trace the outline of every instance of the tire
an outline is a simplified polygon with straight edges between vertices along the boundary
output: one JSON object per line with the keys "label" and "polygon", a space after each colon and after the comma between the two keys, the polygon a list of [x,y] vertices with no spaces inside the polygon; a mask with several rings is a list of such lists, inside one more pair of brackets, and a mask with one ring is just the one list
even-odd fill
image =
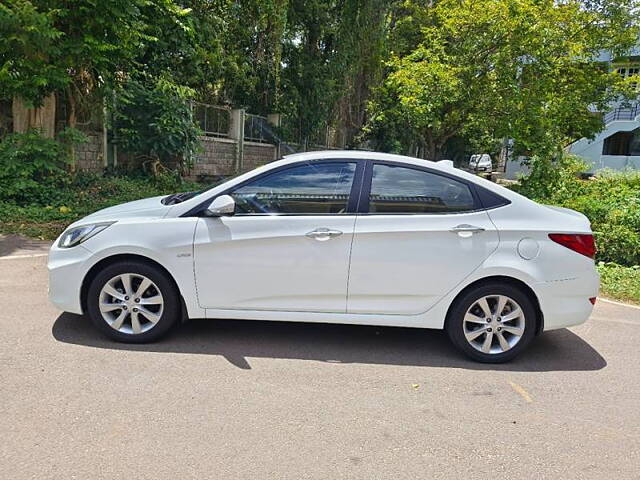
{"label": "tire", "polygon": [[[537,319],[537,310],[529,297],[521,288],[507,283],[492,282],[480,285],[465,292],[455,300],[448,314],[445,329],[454,346],[472,359],[484,363],[501,363],[510,361],[526,349],[536,335]],[[486,315],[488,307],[491,315]],[[501,305],[503,311],[497,311]]]}
{"label": "tire", "polygon": [[109,265],[97,274],[89,286],[87,296],[87,309],[90,320],[100,331],[113,340],[126,343],[143,343],[155,341],[164,335],[177,323],[181,316],[181,300],[176,286],[171,278],[159,268],[142,262],[132,261],[123,261]]}

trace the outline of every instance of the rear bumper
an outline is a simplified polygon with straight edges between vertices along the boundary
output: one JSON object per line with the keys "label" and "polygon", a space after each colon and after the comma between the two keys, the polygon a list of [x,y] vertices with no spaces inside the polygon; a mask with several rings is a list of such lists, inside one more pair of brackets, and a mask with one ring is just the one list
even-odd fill
{"label": "rear bumper", "polygon": [[599,289],[599,275],[594,267],[593,274],[576,278],[536,283],[534,289],[537,294],[544,317],[544,331],[568,327],[584,323],[592,313],[593,307],[589,299],[598,295]]}
{"label": "rear bumper", "polygon": [[81,292],[82,282],[86,273],[86,266],[92,253],[81,245],[67,249],[60,249],[54,244],[50,251],[48,260],[49,284],[49,299],[56,307],[63,311],[82,315],[81,296]]}

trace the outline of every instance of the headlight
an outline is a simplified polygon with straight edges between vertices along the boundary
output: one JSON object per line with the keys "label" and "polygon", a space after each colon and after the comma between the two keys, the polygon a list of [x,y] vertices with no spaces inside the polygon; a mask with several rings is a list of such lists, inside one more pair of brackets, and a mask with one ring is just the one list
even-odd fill
{"label": "headlight", "polygon": [[111,225],[115,223],[115,221],[111,222],[106,222],[90,224],[85,225],[72,228],[66,231],[61,237],[58,243],[59,248],[68,248],[73,247],[81,243],[102,231]]}

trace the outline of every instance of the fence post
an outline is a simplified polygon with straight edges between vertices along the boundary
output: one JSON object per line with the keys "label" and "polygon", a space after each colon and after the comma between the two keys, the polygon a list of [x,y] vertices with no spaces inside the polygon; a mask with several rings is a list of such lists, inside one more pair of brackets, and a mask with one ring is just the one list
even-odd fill
{"label": "fence post", "polygon": [[245,109],[233,109],[230,114],[229,137],[230,138],[236,141],[235,157],[235,166],[236,172],[240,172],[243,168],[244,144],[244,139]]}
{"label": "fence post", "polygon": [[281,125],[281,114],[279,113],[272,113],[267,115],[267,120],[269,124],[275,127],[280,127]]}
{"label": "fence post", "polygon": [[106,96],[102,101],[103,105],[102,114],[103,114],[102,121],[102,143],[103,165],[103,170],[108,167],[108,129],[107,131],[108,114]]}
{"label": "fence post", "polygon": [[[267,115],[267,122],[272,126],[277,128],[281,126],[281,119],[282,117],[280,113],[272,113]],[[274,160],[281,158],[281,146],[282,140],[276,134],[275,138],[277,139],[275,144],[274,155]]]}

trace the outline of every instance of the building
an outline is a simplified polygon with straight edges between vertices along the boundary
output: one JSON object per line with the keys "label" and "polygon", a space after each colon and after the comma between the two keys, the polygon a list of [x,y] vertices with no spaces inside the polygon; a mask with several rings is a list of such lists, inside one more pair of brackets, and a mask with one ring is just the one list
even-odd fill
{"label": "building", "polygon": [[[630,104],[614,103],[610,111],[603,114],[604,128],[595,138],[590,140],[585,138],[579,140],[570,145],[567,151],[583,158],[590,164],[590,171],[594,172],[603,169],[625,170],[630,168],[640,170],[640,102],[636,101]],[[627,58],[621,62],[616,61],[610,52],[603,52],[598,60],[609,64],[613,70],[625,77],[638,76],[638,81],[640,85],[640,46],[632,50]]]}

